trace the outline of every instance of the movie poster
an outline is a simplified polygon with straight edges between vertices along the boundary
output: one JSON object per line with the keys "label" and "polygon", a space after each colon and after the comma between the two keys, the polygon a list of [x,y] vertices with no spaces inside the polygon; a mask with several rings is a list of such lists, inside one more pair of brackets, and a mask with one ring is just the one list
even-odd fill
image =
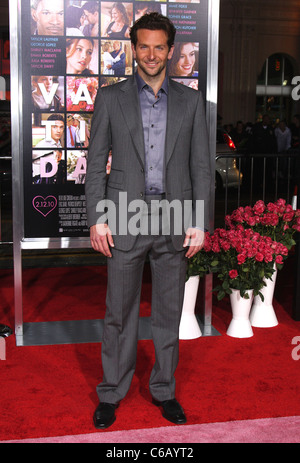
{"label": "movie poster", "polygon": [[[208,22],[208,0],[164,1],[118,1],[112,2],[96,0],[22,0],[22,61],[23,97],[23,134],[24,224],[25,238],[60,237],[77,237],[88,236],[84,190],[91,124],[96,94],[100,86],[111,85],[134,74],[135,65],[132,54],[129,33],[130,27],[136,19],[148,12],[157,11],[169,17],[177,29],[175,49],[168,70],[170,77],[183,84],[202,91],[205,99],[206,95],[207,44]],[[111,156],[106,169],[109,176]]]}

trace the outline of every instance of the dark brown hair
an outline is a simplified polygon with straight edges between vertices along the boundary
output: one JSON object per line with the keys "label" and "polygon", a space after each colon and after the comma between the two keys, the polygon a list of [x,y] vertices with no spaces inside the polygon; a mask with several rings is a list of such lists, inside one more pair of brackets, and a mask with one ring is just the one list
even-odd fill
{"label": "dark brown hair", "polygon": [[157,30],[161,30],[165,31],[168,37],[167,44],[168,42],[169,50],[174,44],[176,29],[172,22],[166,17],[159,13],[155,12],[147,13],[137,20],[131,28],[130,33],[131,42],[136,48],[137,40],[137,31],[140,29]]}

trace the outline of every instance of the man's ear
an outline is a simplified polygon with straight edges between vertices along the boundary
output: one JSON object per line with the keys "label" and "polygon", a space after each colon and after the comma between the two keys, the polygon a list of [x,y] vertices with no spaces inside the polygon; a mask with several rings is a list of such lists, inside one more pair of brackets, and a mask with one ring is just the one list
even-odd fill
{"label": "man's ear", "polygon": [[172,45],[169,51],[168,56],[168,60],[170,60],[172,58],[174,50],[174,45]]}
{"label": "man's ear", "polygon": [[135,47],[133,43],[131,43],[132,54],[133,54],[134,59],[136,59],[136,51]]}
{"label": "man's ear", "polygon": [[34,21],[37,22],[36,10],[33,8],[31,10],[31,15]]}

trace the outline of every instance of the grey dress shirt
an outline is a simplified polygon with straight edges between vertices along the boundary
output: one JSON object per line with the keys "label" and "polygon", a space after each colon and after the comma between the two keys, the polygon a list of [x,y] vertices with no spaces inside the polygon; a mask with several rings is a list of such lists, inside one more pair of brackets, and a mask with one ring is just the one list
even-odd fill
{"label": "grey dress shirt", "polygon": [[165,78],[161,88],[156,97],[150,86],[144,82],[137,72],[136,77],[138,88],[143,126],[145,153],[145,195],[158,195],[165,192],[164,177],[165,155],[165,143],[166,135],[167,115],[168,81],[167,77]]}

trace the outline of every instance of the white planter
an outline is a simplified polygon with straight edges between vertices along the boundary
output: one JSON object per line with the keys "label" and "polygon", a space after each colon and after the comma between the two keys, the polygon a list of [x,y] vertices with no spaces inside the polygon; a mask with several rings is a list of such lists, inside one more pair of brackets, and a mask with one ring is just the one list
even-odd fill
{"label": "white planter", "polygon": [[252,303],[253,299],[253,290],[248,290],[249,299],[242,298],[239,290],[232,289],[232,293],[230,295],[230,299],[233,317],[227,330],[227,335],[232,337],[239,338],[248,338],[253,336],[253,332],[249,318]]}
{"label": "white planter", "polygon": [[259,296],[255,296],[254,299],[253,304],[250,315],[250,319],[252,326],[265,328],[269,327],[273,327],[278,325],[278,321],[274,310],[273,303],[273,298],[276,280],[277,274],[277,269],[276,269],[272,276],[272,279],[265,279],[266,286],[263,287],[261,291],[264,297],[264,302]]}
{"label": "white planter", "polygon": [[202,335],[197,319],[195,315],[195,307],[197,296],[199,284],[199,276],[192,276],[186,281],[185,286],[184,298],[181,319],[179,329],[179,339],[186,340],[191,339],[195,339],[201,337]]}

